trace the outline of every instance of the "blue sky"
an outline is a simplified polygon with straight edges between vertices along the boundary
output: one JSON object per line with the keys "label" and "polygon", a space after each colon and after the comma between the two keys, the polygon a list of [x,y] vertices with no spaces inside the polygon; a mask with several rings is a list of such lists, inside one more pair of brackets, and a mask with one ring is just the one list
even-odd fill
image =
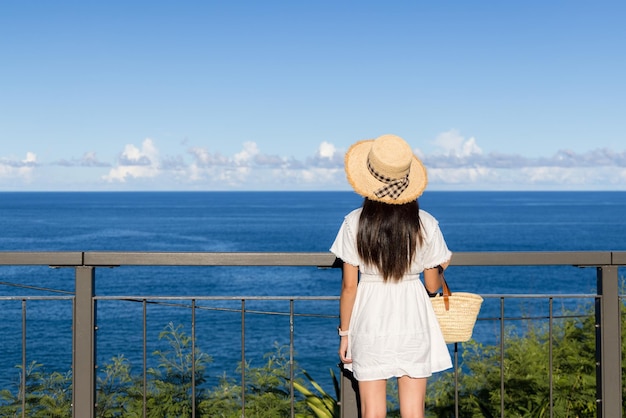
{"label": "blue sky", "polygon": [[323,1],[4,1],[0,3],[0,190],[348,190],[343,170],[343,153],[353,142],[391,132],[405,138],[428,167],[431,190],[626,190],[626,24],[626,2],[620,1]]}

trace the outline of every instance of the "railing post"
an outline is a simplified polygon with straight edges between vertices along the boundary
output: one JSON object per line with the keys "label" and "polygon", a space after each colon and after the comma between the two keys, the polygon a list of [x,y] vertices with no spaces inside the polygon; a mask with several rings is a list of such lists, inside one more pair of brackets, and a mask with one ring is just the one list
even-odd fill
{"label": "railing post", "polygon": [[358,382],[355,380],[350,371],[344,369],[343,365],[340,364],[341,373],[340,396],[340,418],[358,418],[359,416]]}
{"label": "railing post", "polygon": [[73,401],[72,414],[73,418],[93,418],[95,414],[96,393],[95,388],[96,377],[95,368],[96,349],[95,342],[95,317],[96,313],[95,304],[93,300],[94,292],[95,272],[93,267],[77,266],[75,278],[75,302],[73,324],[74,329],[73,352]]}
{"label": "railing post", "polygon": [[622,418],[621,334],[621,314],[619,294],[618,267],[614,265],[609,266],[601,266],[597,268],[597,292],[600,297],[596,305],[596,322],[597,326],[596,343],[597,372],[596,377],[597,381],[598,417],[605,418]]}

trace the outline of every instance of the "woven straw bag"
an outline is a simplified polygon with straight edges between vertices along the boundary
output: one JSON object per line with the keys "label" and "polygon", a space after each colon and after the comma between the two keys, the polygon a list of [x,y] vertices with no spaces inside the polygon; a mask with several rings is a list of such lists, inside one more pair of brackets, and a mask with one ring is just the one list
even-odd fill
{"label": "woven straw bag", "polygon": [[443,294],[438,294],[430,299],[446,343],[466,342],[471,338],[473,330],[483,299],[480,295],[471,293],[457,292],[452,294],[443,275],[441,274],[443,290]]}

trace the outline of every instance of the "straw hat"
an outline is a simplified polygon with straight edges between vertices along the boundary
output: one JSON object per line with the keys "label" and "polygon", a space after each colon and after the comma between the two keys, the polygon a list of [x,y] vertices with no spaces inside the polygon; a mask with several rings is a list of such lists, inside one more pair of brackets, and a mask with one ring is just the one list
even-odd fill
{"label": "straw hat", "polygon": [[345,155],[345,168],[348,181],[357,193],[369,199],[391,204],[404,204],[416,199],[422,194],[427,184],[427,175],[425,167],[413,153],[408,143],[398,136],[387,134],[372,140],[363,140],[352,145]]}

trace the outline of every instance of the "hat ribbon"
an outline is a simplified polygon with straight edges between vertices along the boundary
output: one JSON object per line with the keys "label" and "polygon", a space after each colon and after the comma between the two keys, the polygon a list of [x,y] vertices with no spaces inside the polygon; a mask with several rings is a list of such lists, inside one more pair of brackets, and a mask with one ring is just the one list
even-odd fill
{"label": "hat ribbon", "polygon": [[373,176],[378,180],[386,184],[386,185],[379,189],[373,192],[378,198],[382,198],[387,196],[394,200],[397,199],[408,186],[409,184],[409,175],[408,171],[404,177],[398,178],[391,178],[384,175],[376,171],[372,166],[368,158],[367,163],[368,169]]}

